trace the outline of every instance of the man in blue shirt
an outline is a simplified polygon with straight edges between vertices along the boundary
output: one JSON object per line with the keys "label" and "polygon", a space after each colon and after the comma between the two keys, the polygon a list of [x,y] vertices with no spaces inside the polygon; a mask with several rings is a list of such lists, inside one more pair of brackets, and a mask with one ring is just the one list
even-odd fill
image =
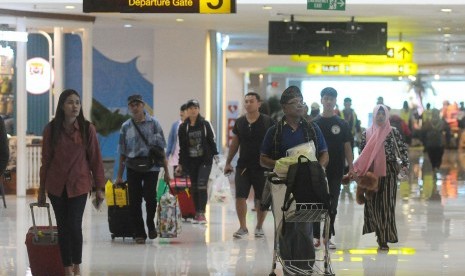
{"label": "man in blue shirt", "polygon": [[[303,143],[308,142],[305,131],[314,131],[316,139],[315,145],[318,150],[316,156],[320,164],[325,168],[329,161],[329,156],[327,150],[327,146],[322,133],[319,127],[313,123],[309,123],[303,118],[305,112],[303,98],[299,88],[295,86],[289,86],[283,93],[280,100],[284,114],[285,114],[282,120],[268,130],[263,141],[261,148],[260,162],[263,167],[273,169],[277,160],[286,156],[286,151],[291,148]],[[278,128],[282,129],[279,146],[276,150],[275,147],[274,135]]]}
{"label": "man in blue shirt", "polygon": [[[318,126],[311,122],[309,122],[304,118],[305,108],[302,95],[299,88],[295,86],[290,86],[282,93],[280,101],[284,113],[284,117],[267,131],[261,147],[260,164],[266,168],[273,169],[277,160],[286,156],[286,151],[291,148],[296,146],[313,140],[316,150],[315,154],[321,166],[325,168],[329,161],[329,156],[327,150],[327,146],[322,133]],[[315,249],[312,242],[313,232],[312,223],[286,223],[286,232],[291,235],[304,235],[308,239],[290,239],[283,237],[279,238],[295,251],[302,251],[309,250],[303,254],[314,260],[315,253]],[[307,243],[303,242],[306,240],[310,242]]]}

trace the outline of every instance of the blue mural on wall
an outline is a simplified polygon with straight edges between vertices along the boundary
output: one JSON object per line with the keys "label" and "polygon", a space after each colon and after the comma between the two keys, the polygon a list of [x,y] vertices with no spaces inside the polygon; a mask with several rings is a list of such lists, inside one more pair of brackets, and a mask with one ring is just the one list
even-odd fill
{"label": "blue mural on wall", "polygon": [[[134,94],[141,94],[146,103],[153,103],[153,84],[146,80],[137,69],[137,57],[127,62],[120,62],[112,60],[96,49],[93,49],[93,95],[92,120],[96,126],[103,157],[107,159],[113,159],[118,160],[117,147],[119,136],[119,130],[122,122],[127,119],[127,96]],[[66,70],[65,85],[68,88],[72,88],[82,92],[82,45],[81,38],[77,35],[68,34],[65,38],[65,66]]]}

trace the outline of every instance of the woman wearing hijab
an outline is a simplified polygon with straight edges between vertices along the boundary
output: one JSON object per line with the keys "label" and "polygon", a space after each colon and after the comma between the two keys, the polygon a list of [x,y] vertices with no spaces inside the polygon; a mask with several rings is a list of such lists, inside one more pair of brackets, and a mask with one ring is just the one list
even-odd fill
{"label": "woman wearing hijab", "polygon": [[427,153],[431,163],[434,173],[438,170],[441,165],[442,161],[442,157],[444,153],[445,142],[444,141],[444,132],[446,133],[450,132],[450,128],[448,124],[440,117],[440,111],[437,109],[432,109],[431,114],[431,119],[426,121],[422,126],[421,131],[425,150]]}
{"label": "woman wearing hijab", "polygon": [[[397,232],[395,218],[395,212],[397,185],[397,175],[400,170],[407,171],[409,166],[408,151],[400,133],[396,128],[391,127],[389,120],[389,112],[387,107],[383,105],[377,105],[373,110],[374,120],[372,126],[362,133],[362,137],[360,146],[361,150],[360,156],[354,163],[354,170],[359,178],[370,172],[378,179],[378,190],[371,196],[365,199],[363,234],[375,232],[380,250],[389,250],[387,243],[394,243],[398,242]],[[398,155],[402,161],[400,169],[396,161]]]}

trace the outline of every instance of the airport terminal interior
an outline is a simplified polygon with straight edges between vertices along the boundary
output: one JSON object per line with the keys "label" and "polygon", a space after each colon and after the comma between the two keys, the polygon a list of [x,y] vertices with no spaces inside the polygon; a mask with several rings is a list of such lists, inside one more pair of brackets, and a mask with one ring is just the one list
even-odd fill
{"label": "airport terminal interior", "polygon": [[[342,185],[332,241],[337,247],[326,252],[322,246],[316,249],[315,272],[327,271],[326,275],[369,276],[465,275],[463,252],[465,245],[465,65],[465,0],[408,0],[402,1],[362,0],[220,0],[215,8],[211,1],[172,1],[176,5],[159,10],[142,7],[144,3],[166,4],[170,1],[127,1],[132,7],[116,6],[106,0],[37,0],[15,1],[0,0],[0,114],[5,122],[10,145],[9,175],[0,176],[0,276],[32,276],[25,239],[32,222],[30,203],[36,202],[39,179],[42,133],[45,125],[53,118],[59,92],[69,87],[80,91],[84,116],[96,125],[107,179],[115,179],[118,156],[116,151],[121,123],[130,117],[126,98],[134,93],[143,95],[146,110],[159,120],[166,139],[172,123],[179,120],[179,107],[191,98],[200,101],[200,111],[213,125],[221,158],[225,159],[235,120],[244,113],[243,97],[246,92],[257,92],[263,98],[263,110],[278,120],[282,114],[278,99],[286,87],[296,84],[302,90],[303,100],[310,109],[321,107],[320,91],[329,85],[338,91],[337,106],[342,111],[345,98],[349,98],[360,122],[361,131],[373,123],[373,109],[380,96],[391,109],[391,114],[400,116],[404,101],[408,106],[413,138],[409,147],[409,175],[398,183],[395,212],[399,241],[389,245],[390,250],[379,250],[375,234],[362,235],[365,208],[355,201],[356,182]],[[269,211],[263,226],[264,237],[255,237],[256,212],[252,192],[247,201],[247,222],[249,234],[241,239],[232,237],[239,227],[234,200],[206,204],[206,224],[194,224],[189,220],[181,222],[181,231],[176,238],[157,238],[138,245],[133,238],[113,238],[109,229],[107,201],[98,211],[87,199],[83,223],[84,242],[81,275],[90,276],[206,276],[285,275],[280,261],[274,269],[275,229],[274,215]],[[428,103],[432,109],[438,109],[451,130],[440,169],[433,169],[418,134],[422,123],[421,116]],[[44,208],[35,209],[38,226],[49,224]],[[234,177],[229,175],[230,197],[235,193]],[[52,209],[52,223],[56,224]]]}
{"label": "airport terminal interior", "polygon": [[[391,245],[389,252],[379,252],[374,234],[362,235],[363,207],[354,201],[355,183],[342,189],[335,227],[336,235],[333,239],[337,249],[330,250],[331,264],[335,275],[411,276],[416,275],[463,275],[462,250],[465,244],[463,208],[465,208],[464,180],[465,172],[465,153],[451,150],[444,155],[443,166],[439,171],[433,172],[421,149],[410,149],[411,165],[409,181],[399,183],[396,207],[396,217],[399,242]],[[249,237],[234,240],[233,233],[239,228],[233,201],[226,204],[208,204],[206,216],[208,221],[206,225],[192,224],[186,221],[182,225],[182,231],[177,238],[148,240],[144,245],[137,244],[130,238],[111,238],[108,226],[108,218],[105,204],[100,212],[94,209],[89,200],[85,211],[83,228],[84,240],[82,275],[106,276],[153,275],[238,275],[268,275],[271,270],[274,234],[273,216],[268,214],[264,226],[265,238],[255,238],[253,232],[256,216],[253,210],[253,200],[248,201],[247,223],[249,228]],[[29,275],[27,251],[24,243],[27,230],[32,223],[28,203],[36,200],[34,196],[20,197],[9,195],[5,198],[7,207],[0,206],[0,275]],[[47,224],[45,210],[36,210],[38,224]],[[279,263],[275,275],[283,275]],[[322,249],[317,249],[317,258],[322,256]]]}

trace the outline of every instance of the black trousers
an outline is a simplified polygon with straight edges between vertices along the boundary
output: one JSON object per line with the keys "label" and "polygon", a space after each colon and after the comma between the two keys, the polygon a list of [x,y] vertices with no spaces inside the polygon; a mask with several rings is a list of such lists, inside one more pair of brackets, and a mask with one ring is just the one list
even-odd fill
{"label": "black trousers", "polygon": [[439,147],[441,146],[437,147],[430,147],[426,148],[427,153],[428,155],[433,169],[439,169],[441,165],[444,152],[444,147]]}
{"label": "black trousers", "polygon": [[136,238],[147,238],[147,233],[145,229],[142,208],[142,198],[145,202],[146,212],[146,224],[149,231],[155,231],[155,216],[157,204],[156,199],[156,189],[159,171],[140,172],[127,168],[127,176],[129,200],[130,210]]}
{"label": "black trousers", "polygon": [[[337,210],[341,188],[342,175],[336,175],[332,173],[328,173],[327,176],[328,184],[329,188],[331,205],[330,216],[330,225],[329,223],[330,228],[329,233],[330,233],[329,238],[335,235],[335,231],[334,226]],[[315,238],[320,238],[320,222],[315,222],[313,225],[313,234]]]}
{"label": "black trousers", "polygon": [[209,176],[211,171],[212,165],[207,165],[203,162],[202,158],[191,158],[189,164],[188,169],[191,182],[191,190],[195,207],[197,213],[204,213],[205,211],[208,198],[208,191],[207,191]]}
{"label": "black trousers", "polygon": [[58,231],[58,240],[62,258],[63,266],[70,266],[74,264],[82,264],[82,258],[83,237],[82,232],[82,220],[87,198],[87,194],[75,197],[69,198],[65,189],[63,193],[60,197],[49,194],[48,196],[52,205],[55,215]]}

